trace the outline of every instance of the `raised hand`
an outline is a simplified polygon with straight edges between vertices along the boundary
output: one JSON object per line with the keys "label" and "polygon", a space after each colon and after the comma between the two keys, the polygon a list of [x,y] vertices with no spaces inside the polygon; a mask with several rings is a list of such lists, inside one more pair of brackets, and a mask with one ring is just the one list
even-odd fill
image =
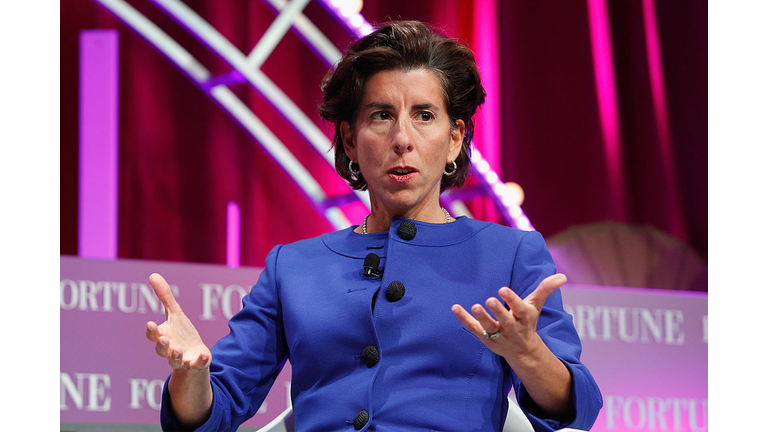
{"label": "raised hand", "polygon": [[151,321],[146,324],[146,336],[151,341],[156,342],[155,351],[162,357],[167,358],[170,365],[174,370],[184,370],[192,373],[199,371],[206,370],[210,364],[211,358],[210,350],[203,342],[194,326],[184,313],[172,294],[171,288],[161,275],[154,273],[149,277],[150,283],[158,297],[164,305],[166,314],[166,321],[159,325]]}
{"label": "raised hand", "polygon": [[509,307],[509,311],[498,298],[492,297],[486,300],[485,304],[492,313],[493,317],[480,303],[472,306],[472,315],[459,305],[453,305],[452,310],[459,320],[474,334],[493,351],[509,360],[521,356],[529,355],[542,343],[536,331],[537,321],[544,303],[549,295],[557,288],[565,283],[568,279],[562,274],[556,274],[544,279],[535,290],[523,300],[508,287],[504,287],[499,290],[499,294]]}
{"label": "raised hand", "polygon": [[499,294],[509,307],[508,311],[496,297],[488,298],[485,303],[493,317],[479,303],[471,307],[474,317],[459,305],[453,305],[452,310],[462,323],[488,347],[495,353],[504,357],[520,379],[531,397],[541,409],[555,416],[564,416],[568,411],[572,378],[567,368],[547,347],[536,331],[538,319],[545,301],[554,290],[565,283],[568,279],[562,274],[556,274],[544,279],[535,290],[523,300],[509,288],[504,287],[499,290]]}

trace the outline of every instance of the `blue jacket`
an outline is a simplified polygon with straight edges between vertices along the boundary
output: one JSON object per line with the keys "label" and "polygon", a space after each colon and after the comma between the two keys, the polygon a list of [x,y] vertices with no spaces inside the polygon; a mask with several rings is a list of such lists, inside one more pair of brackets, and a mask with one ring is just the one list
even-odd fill
{"label": "blue jacket", "polygon": [[[555,273],[554,263],[540,234],[461,217],[452,223],[436,224],[412,221],[416,235],[411,238],[401,230],[402,218],[394,218],[388,232],[363,235],[348,229],[274,248],[267,257],[264,270],[250,294],[243,299],[243,310],[230,319],[230,333],[212,347],[211,379],[214,396],[212,414],[199,431],[234,430],[257,411],[286,360],[292,363],[291,393],[296,431],[320,431],[367,430],[381,432],[411,430],[464,431],[500,431],[504,424],[510,388],[514,387],[520,405],[538,432],[568,427],[590,429],[603,402],[598,388],[588,369],[579,361],[581,345],[570,316],[563,310],[560,290],[556,290],[546,302],[538,322],[538,333],[555,355],[567,366],[573,377],[572,418],[565,423],[536,417],[535,405],[506,361],[485,347],[452,313],[451,306],[458,303],[466,309],[498,294],[499,287],[508,286],[524,299],[544,278]],[[381,256],[382,278],[363,277],[363,262],[368,253]],[[173,430],[176,426],[165,389],[161,417],[164,430]],[[393,290],[405,288],[401,298]]]}

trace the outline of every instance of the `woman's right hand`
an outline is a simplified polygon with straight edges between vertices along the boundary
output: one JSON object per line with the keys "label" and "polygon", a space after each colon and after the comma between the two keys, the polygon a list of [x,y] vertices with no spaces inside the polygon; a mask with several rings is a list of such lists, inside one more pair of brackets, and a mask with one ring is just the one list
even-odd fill
{"label": "woman's right hand", "polygon": [[155,352],[162,357],[167,358],[170,365],[175,371],[182,370],[188,373],[194,373],[207,370],[211,361],[211,352],[202,340],[194,326],[184,313],[174,297],[170,287],[163,277],[156,273],[152,273],[149,278],[150,283],[159,299],[165,307],[166,321],[159,325],[151,321],[146,324],[146,336],[151,341],[156,342]]}
{"label": "woman's right hand", "polygon": [[148,279],[156,294],[165,307],[166,321],[159,326],[150,320],[146,327],[146,337],[157,344],[155,348],[158,355],[167,359],[173,370],[168,385],[168,390],[172,403],[172,409],[180,423],[190,430],[204,423],[211,413],[213,396],[210,379],[211,352],[203,342],[197,331],[174,298],[170,287],[163,277],[154,272]]}

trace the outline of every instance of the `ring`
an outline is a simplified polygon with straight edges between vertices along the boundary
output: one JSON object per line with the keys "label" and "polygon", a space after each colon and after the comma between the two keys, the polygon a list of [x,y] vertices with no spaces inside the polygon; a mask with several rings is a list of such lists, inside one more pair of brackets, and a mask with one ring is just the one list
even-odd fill
{"label": "ring", "polygon": [[487,331],[483,330],[483,334],[486,338],[491,339],[495,339],[499,337],[501,333],[501,330],[498,331],[494,333],[490,334]]}

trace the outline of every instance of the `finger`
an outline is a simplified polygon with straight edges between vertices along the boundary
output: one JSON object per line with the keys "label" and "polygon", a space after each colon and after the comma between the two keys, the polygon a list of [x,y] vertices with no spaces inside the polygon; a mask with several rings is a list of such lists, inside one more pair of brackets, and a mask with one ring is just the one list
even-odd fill
{"label": "finger", "polygon": [[166,317],[170,313],[176,314],[181,313],[181,307],[176,301],[169,285],[161,275],[157,273],[154,273],[149,276],[149,281],[156,294],[166,308]]}
{"label": "finger", "polygon": [[500,325],[504,327],[512,324],[515,318],[515,316],[507,308],[500,300],[494,297],[492,297],[486,300],[486,305]]}
{"label": "finger", "polygon": [[481,305],[477,304],[472,307],[472,312],[473,314],[481,325],[483,330],[487,331],[489,333],[493,333],[499,330],[499,324]]}
{"label": "finger", "polygon": [[149,340],[153,342],[157,342],[157,341],[160,336],[158,326],[155,322],[151,321],[149,321],[146,326],[146,336]]}
{"label": "finger", "polygon": [[533,292],[527,296],[525,300],[537,308],[540,312],[544,303],[548,297],[550,295],[559,287],[563,285],[567,280],[567,277],[563,274],[559,273],[545,278]]}
{"label": "finger", "polygon": [[502,287],[499,291],[499,295],[506,303],[512,315],[512,318],[518,318],[522,317],[529,306],[525,301],[521,298],[511,289],[507,287]]}
{"label": "finger", "polygon": [[183,350],[178,348],[174,349],[169,359],[169,365],[175,369],[192,370],[204,370],[209,364],[210,355],[205,352],[201,353],[194,359],[185,358]]}
{"label": "finger", "polygon": [[190,363],[190,368],[192,369],[201,370],[207,367],[208,366],[208,362],[209,356],[205,353],[201,353],[194,361]]}
{"label": "finger", "polygon": [[167,358],[171,356],[172,351],[169,346],[169,342],[167,338],[161,336],[157,341],[155,349],[157,354],[162,357]]}
{"label": "finger", "polygon": [[452,307],[453,312],[462,323],[463,325],[477,336],[482,335],[483,328],[481,324],[467,311],[461,306],[457,304]]}
{"label": "finger", "polygon": [[184,368],[183,361],[183,352],[180,348],[176,348],[171,351],[169,357],[168,355],[169,364],[172,368],[177,369]]}

